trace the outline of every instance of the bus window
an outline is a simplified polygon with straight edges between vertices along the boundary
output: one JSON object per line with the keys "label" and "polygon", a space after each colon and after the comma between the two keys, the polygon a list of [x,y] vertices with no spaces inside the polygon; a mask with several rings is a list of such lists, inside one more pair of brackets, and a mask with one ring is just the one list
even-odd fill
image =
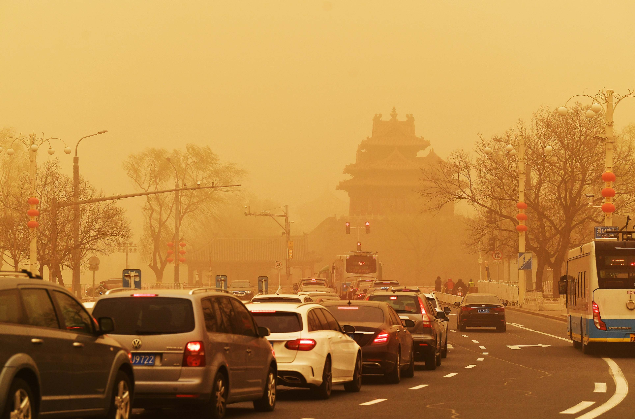
{"label": "bus window", "polygon": [[597,255],[598,286],[602,289],[631,289],[635,288],[635,256],[610,255]]}

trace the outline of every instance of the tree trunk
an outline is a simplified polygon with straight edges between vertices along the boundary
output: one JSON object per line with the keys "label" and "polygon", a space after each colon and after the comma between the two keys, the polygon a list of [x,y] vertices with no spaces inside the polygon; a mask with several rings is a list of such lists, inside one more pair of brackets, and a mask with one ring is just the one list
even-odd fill
{"label": "tree trunk", "polygon": [[543,278],[546,265],[546,263],[545,258],[549,258],[547,256],[543,255],[538,256],[537,254],[538,258],[538,260],[536,265],[536,279],[535,290],[539,292],[543,292]]}

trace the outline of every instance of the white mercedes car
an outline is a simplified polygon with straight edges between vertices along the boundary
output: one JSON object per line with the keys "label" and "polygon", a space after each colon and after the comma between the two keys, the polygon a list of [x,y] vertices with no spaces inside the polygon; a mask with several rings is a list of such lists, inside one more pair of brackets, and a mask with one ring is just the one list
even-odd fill
{"label": "white mercedes car", "polygon": [[346,391],[359,392],[362,384],[362,359],[361,348],[349,335],[354,334],[355,328],[349,325],[340,326],[332,314],[321,305],[312,303],[297,304],[281,303],[260,303],[247,305],[258,325],[269,329],[271,333],[267,338],[273,347],[278,365],[278,383],[285,386],[296,387],[307,387],[313,389],[320,398],[326,399],[330,397],[333,384],[344,384]]}

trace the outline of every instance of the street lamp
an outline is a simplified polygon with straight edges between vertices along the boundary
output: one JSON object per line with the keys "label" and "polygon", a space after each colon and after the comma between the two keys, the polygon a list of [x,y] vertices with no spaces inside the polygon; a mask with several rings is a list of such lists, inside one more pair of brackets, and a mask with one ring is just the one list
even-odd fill
{"label": "street lamp", "polygon": [[[175,216],[175,223],[174,238],[175,250],[179,247],[175,247],[180,243],[180,204],[179,181],[178,171],[177,169],[170,158],[170,157],[165,158],[171,165],[175,172]],[[174,279],[173,281],[175,284],[180,282],[180,269],[179,262],[180,256],[177,254],[175,254],[174,261]]]}
{"label": "street lamp", "polygon": [[[72,290],[80,298],[80,265],[81,261],[80,242],[80,207],[77,203],[79,200],[79,166],[78,147],[82,140],[94,136],[107,133],[106,129],[96,133],[82,137],[77,142],[75,148],[75,152],[73,160],[73,202],[76,202],[73,206],[73,241],[74,245],[72,251],[73,267]],[[70,148],[67,153],[70,153]]]}
{"label": "street lamp", "polygon": [[[37,208],[39,200],[36,196],[37,152],[44,143],[49,143],[48,155],[52,155],[56,152],[52,147],[51,140],[58,140],[65,144],[64,152],[69,155],[71,150],[62,140],[56,137],[44,138],[44,133],[40,139],[34,134],[30,134],[28,139],[20,134],[18,137],[14,137],[9,147],[6,151],[8,156],[12,156],[16,153],[12,146],[16,141],[21,142],[27,149],[29,153],[29,195],[28,202],[30,207],[26,214],[31,218],[27,223],[29,230],[30,240],[29,263],[29,269],[32,273],[36,273],[37,253],[37,228],[39,224],[36,219],[41,214]],[[4,151],[0,146],[0,152]]]}
{"label": "street lamp", "polygon": [[613,115],[615,107],[625,98],[635,96],[635,92],[629,89],[627,93],[623,95],[617,95],[614,102],[614,90],[608,89],[605,91],[601,91],[592,96],[586,94],[573,96],[566,101],[564,106],[558,107],[557,112],[564,117],[568,112],[566,105],[572,99],[576,97],[586,97],[592,99],[592,104],[585,113],[588,118],[592,118],[596,116],[605,108],[605,170],[602,176],[605,186],[602,191],[602,195],[605,199],[604,203],[601,207],[605,215],[604,226],[612,226],[612,218],[616,208],[612,201],[615,195],[615,191],[613,187],[616,177],[613,171],[614,139],[614,126]]}

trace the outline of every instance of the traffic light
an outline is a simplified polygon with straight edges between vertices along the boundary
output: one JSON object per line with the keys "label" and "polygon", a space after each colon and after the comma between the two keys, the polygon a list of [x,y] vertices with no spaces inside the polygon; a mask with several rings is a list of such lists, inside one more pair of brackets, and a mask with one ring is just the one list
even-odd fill
{"label": "traffic light", "polygon": [[346,222],[345,224],[346,230],[346,234],[350,234],[350,222]]}
{"label": "traffic light", "polygon": [[370,223],[367,221],[365,224],[366,234],[369,234],[370,232]]}
{"label": "traffic light", "polygon": [[361,242],[357,242],[357,251],[361,251]]}
{"label": "traffic light", "polygon": [[490,250],[496,250],[496,238],[492,236],[492,237],[489,238],[489,246]]}

